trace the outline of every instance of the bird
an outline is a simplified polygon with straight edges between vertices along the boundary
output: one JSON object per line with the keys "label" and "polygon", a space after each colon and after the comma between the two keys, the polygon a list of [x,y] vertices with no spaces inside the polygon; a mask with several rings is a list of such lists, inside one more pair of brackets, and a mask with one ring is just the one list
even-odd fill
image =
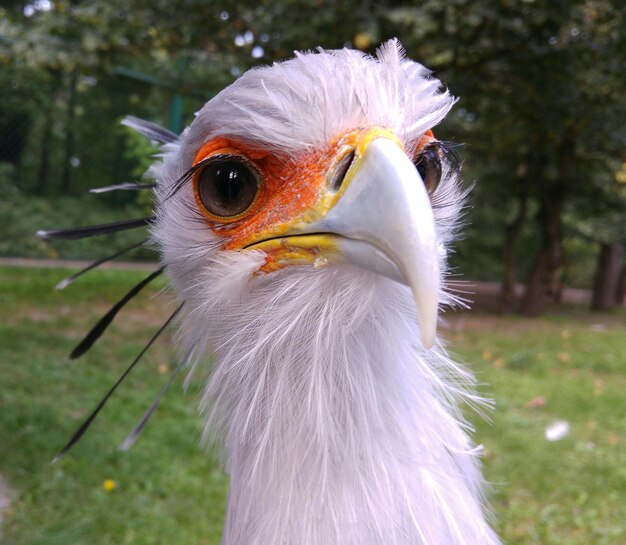
{"label": "bird", "polygon": [[[165,274],[180,304],[66,445],[59,458],[81,437],[117,387],[167,325],[176,324],[176,341],[181,356],[175,372],[201,373],[205,382],[200,402],[204,443],[218,446],[230,483],[222,545],[498,545],[480,465],[481,448],[473,443],[462,409],[490,404],[475,392],[473,374],[451,358],[436,329],[441,308],[459,302],[450,284],[447,257],[460,230],[468,192],[461,179],[454,145],[436,139],[433,128],[442,122],[457,100],[427,68],[408,58],[398,39],[384,42],[372,56],[353,49],[299,51],[289,60],[249,70],[204,105],[180,136],[149,122],[129,117],[123,122],[163,147],[147,174],[152,183],[127,183],[93,190],[150,190],[155,196],[153,216],[92,227],[39,231],[40,238],[80,238],[147,226],[149,236],[60,282],[62,289],[88,270],[141,244],[151,244],[159,250],[160,267],[116,303],[71,353],[77,358],[90,348],[129,299],[157,276]],[[130,447],[167,389],[167,384],[122,446]]]}

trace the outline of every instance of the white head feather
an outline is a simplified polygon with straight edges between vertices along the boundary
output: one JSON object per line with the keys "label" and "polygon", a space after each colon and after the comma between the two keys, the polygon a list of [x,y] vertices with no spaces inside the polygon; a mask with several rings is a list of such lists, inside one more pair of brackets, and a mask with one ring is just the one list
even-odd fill
{"label": "white head feather", "polygon": [[[176,290],[186,305],[179,340],[187,349],[195,345],[196,367],[206,354],[215,353],[202,402],[206,439],[225,443],[225,463],[232,480],[223,545],[491,545],[499,542],[482,516],[482,484],[477,459],[457,407],[461,401],[481,402],[471,391],[472,377],[449,359],[441,345],[428,352],[419,345],[413,301],[407,287],[346,264],[319,269],[306,266],[292,267],[264,276],[253,275],[263,261],[262,252],[227,252],[220,249],[221,240],[198,219],[189,183],[172,195],[171,189],[190,167],[198,148],[218,135],[297,160],[300,153],[323,146],[339,134],[359,127],[382,126],[392,130],[407,147],[444,118],[455,101],[423,66],[405,59],[398,43],[392,40],[381,47],[376,59],[350,50],[298,54],[293,60],[250,71],[206,104],[176,145],[170,145],[162,161],[151,173],[159,180],[157,222],[153,232]],[[454,174],[446,169],[438,193],[444,202],[433,210],[444,264],[447,244],[452,240],[463,199]]]}

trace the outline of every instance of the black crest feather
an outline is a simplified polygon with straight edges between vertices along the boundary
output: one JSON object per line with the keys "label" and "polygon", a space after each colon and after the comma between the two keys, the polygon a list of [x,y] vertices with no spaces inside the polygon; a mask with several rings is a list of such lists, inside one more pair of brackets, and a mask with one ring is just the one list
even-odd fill
{"label": "black crest feather", "polygon": [[147,285],[162,273],[165,267],[161,267],[137,284],[118,301],[96,324],[70,354],[70,359],[75,359],[81,356],[90,349],[97,339],[101,336],[111,323],[119,311]]}
{"label": "black crest feather", "polygon": [[193,347],[183,359],[178,362],[171,374],[167,382],[160,390],[155,398],[138,423],[119,446],[119,450],[126,451],[130,449],[134,444],[152,415],[153,415],[162,399],[169,390],[178,374],[185,366],[189,361],[193,352]]}
{"label": "black crest feather", "polygon": [[154,123],[132,116],[127,116],[122,120],[121,124],[133,129],[143,136],[152,141],[155,141],[164,144],[178,142],[178,135],[169,130]]}
{"label": "black crest feather", "polygon": [[36,233],[36,236],[41,239],[58,239],[75,240],[94,236],[110,234],[140,227],[150,224],[155,219],[154,216],[150,216],[142,218],[129,220],[125,220],[111,223],[57,230],[41,230]]}
{"label": "black crest feather", "polygon": [[56,289],[61,290],[65,288],[81,276],[86,273],[104,263],[112,260],[122,255],[147,243],[151,238],[146,238],[136,243],[126,247],[112,254],[93,262],[86,267],[62,280],[56,285]]}
{"label": "black crest feather", "polygon": [[109,390],[79,427],[56,457],[53,459],[53,463],[57,461],[65,455],[81,438],[91,425],[99,413],[118,387],[124,380],[147,351],[178,314],[185,303],[179,305],[160,328],[151,338],[141,351]]}
{"label": "black crest feather", "polygon": [[122,190],[138,190],[153,189],[157,187],[157,183],[146,183],[127,182],[123,183],[107,186],[97,188],[93,188],[88,191],[91,193],[98,194],[108,192]]}

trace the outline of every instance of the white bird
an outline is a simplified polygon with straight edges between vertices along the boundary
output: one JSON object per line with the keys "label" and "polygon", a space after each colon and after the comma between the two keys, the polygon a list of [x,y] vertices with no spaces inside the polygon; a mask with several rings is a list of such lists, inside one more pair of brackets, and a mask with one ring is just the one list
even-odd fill
{"label": "white bird", "polygon": [[[191,369],[206,368],[207,381],[201,403],[205,441],[220,444],[231,483],[222,545],[493,545],[500,543],[485,518],[484,485],[479,466],[479,449],[472,444],[459,405],[484,402],[472,391],[473,376],[451,360],[436,335],[438,308],[455,298],[444,289],[447,248],[455,237],[465,196],[447,146],[435,139],[431,129],[443,120],[455,100],[425,67],[406,58],[397,41],[388,41],[371,57],[350,49],[297,53],[295,59],[250,71],[209,101],[179,138],[132,118],[126,122],[146,135],[166,142],[162,158],[148,172],[155,179],[156,215],[127,226],[149,223],[166,272],[181,303],[178,341]],[[45,231],[43,237],[60,236],[61,231]],[[108,322],[91,334],[90,345]]]}

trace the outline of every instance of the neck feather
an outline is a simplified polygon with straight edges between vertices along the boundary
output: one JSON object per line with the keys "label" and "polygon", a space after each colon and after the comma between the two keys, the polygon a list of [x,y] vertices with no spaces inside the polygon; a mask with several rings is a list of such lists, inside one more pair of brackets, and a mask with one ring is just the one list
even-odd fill
{"label": "neck feather", "polygon": [[231,484],[223,545],[490,545],[499,543],[482,515],[481,480],[477,458],[457,409],[459,400],[480,401],[466,390],[472,378],[449,359],[441,347],[428,352],[421,349],[409,291],[390,281],[357,271],[337,268],[316,274],[292,272],[271,280],[260,280],[244,294],[236,277],[211,278],[213,296],[211,308],[197,304],[186,319],[195,339],[216,347],[217,356],[210,373],[202,404],[206,420],[205,435],[225,443],[225,461]]}

